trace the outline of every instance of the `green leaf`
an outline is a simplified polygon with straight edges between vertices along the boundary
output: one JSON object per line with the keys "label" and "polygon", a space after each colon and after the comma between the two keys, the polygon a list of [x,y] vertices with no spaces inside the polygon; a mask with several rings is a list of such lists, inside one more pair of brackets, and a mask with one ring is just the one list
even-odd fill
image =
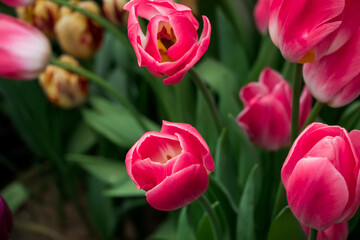
{"label": "green leaf", "polygon": [[82,122],[80,122],[71,137],[68,143],[67,148],[67,152],[72,153],[84,153],[90,149],[96,142],[96,134],[86,125]]}
{"label": "green leaf", "polygon": [[213,240],[214,238],[213,234],[212,227],[209,217],[207,213],[205,213],[202,218],[197,229],[196,238],[198,240]]}
{"label": "green leaf", "polygon": [[101,195],[102,194],[98,194],[103,191],[106,187],[104,183],[95,178],[90,178],[88,185],[89,189],[88,194],[89,212],[95,226],[97,230],[100,234],[105,240],[110,240],[112,236],[115,229],[115,221],[116,223],[114,207],[111,199]]}
{"label": "green leaf", "polygon": [[175,215],[170,213],[169,217],[159,226],[153,234],[146,239],[149,240],[179,240],[176,238],[176,234],[177,228],[176,230],[177,224],[177,214],[175,217]]}
{"label": "green leaf", "polygon": [[271,225],[268,235],[268,240],[290,239],[293,240],[306,240],[306,237],[304,232],[300,225],[292,213],[288,206],[286,206],[279,214],[275,219]]}
{"label": "green leaf", "polygon": [[259,171],[258,165],[255,165],[252,170],[249,176],[244,189],[240,202],[238,210],[237,223],[237,238],[235,239],[242,240],[251,240],[255,239],[255,220],[254,216],[256,200],[256,191]]}
{"label": "green leaf", "polygon": [[135,186],[135,185],[129,177],[127,178],[125,178],[121,183],[117,184],[109,189],[108,189],[104,191],[104,195],[108,197],[141,197],[145,196],[145,192],[142,190],[138,190]]}
{"label": "green leaf", "polygon": [[183,207],[185,208],[182,208],[179,218],[179,220],[177,230],[177,234],[176,236],[178,240],[184,240],[182,239],[191,240],[195,240],[195,237],[189,224],[187,216],[187,207]]}
{"label": "green leaf", "polygon": [[339,125],[345,128],[349,131],[353,130],[354,129],[360,129],[360,101],[355,101],[355,102],[348,106],[342,115],[339,122]]}
{"label": "green leaf", "polygon": [[18,182],[14,182],[12,183],[2,190],[1,194],[2,196],[6,201],[11,211],[14,213],[28,200],[30,195],[28,191],[23,184],[22,184]]}
{"label": "green leaf", "polygon": [[128,177],[125,165],[123,162],[112,160],[102,157],[97,156],[93,156],[74,154],[67,155],[67,160],[74,163],[78,164],[79,166],[83,168],[91,174],[95,176],[102,181],[111,184],[115,184],[120,182],[128,178]]}

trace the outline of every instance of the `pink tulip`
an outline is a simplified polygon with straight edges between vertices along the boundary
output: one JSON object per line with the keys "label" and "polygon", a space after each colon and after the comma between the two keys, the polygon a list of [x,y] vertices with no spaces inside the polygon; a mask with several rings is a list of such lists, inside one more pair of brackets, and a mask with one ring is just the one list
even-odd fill
{"label": "pink tulip", "polygon": [[13,228],[12,215],[9,208],[4,199],[0,196],[0,239],[4,240],[8,240],[10,238],[10,234]]}
{"label": "pink tulip", "polygon": [[[346,240],[348,235],[348,222],[341,222],[343,223],[336,224],[322,231],[319,231],[317,236],[317,240]],[[310,229],[307,227],[303,225],[302,226],[307,236],[309,235]]]}
{"label": "pink tulip", "polygon": [[21,7],[30,5],[34,3],[36,1],[34,0],[1,0],[3,3],[12,7]]}
{"label": "pink tulip", "polygon": [[254,16],[256,25],[261,34],[265,34],[268,26],[269,11],[271,0],[258,0],[255,6],[254,11]]}
{"label": "pink tulip", "polygon": [[[210,41],[211,26],[207,17],[203,16],[204,26],[199,41],[197,31],[200,25],[192,14],[190,8],[183,5],[174,3],[172,0],[159,0],[155,1],[149,0],[133,0],[124,5],[125,10],[129,11],[128,26],[128,35],[137,57],[139,66],[145,66],[154,76],[161,77],[169,76],[162,81],[166,84],[176,84],[180,82],[186,73],[201,57],[207,49]],[[145,36],[139,25],[138,17],[148,20],[147,31]]]}
{"label": "pink tulip", "polygon": [[312,95],[319,101],[328,104],[333,107],[341,107],[350,103],[360,95],[360,28],[353,37],[341,48],[337,51],[311,64],[304,64],[303,71],[304,80]]}
{"label": "pink tulip", "polygon": [[270,5],[269,24],[269,29],[270,35],[275,45],[280,48],[283,56],[289,61],[303,63],[308,62],[312,62],[339,49],[356,31],[360,24],[360,19],[358,16],[358,10],[360,7],[360,1],[356,0],[273,0]]}
{"label": "pink tulip", "polygon": [[350,133],[338,126],[330,126],[320,123],[313,123],[304,130],[295,141],[283,165],[281,172],[281,178],[287,192],[288,205],[300,223],[312,228],[319,230],[324,230],[332,225],[346,221],[353,217],[358,208],[360,201],[360,183],[359,172],[360,164],[359,160],[360,154],[360,131],[354,130]]}
{"label": "pink tulip", "polygon": [[45,68],[49,60],[51,53],[50,43],[46,37],[37,29],[15,18],[0,13],[0,77],[19,79],[32,79],[38,76]]}
{"label": "pink tulip", "polygon": [[166,211],[174,210],[186,205],[194,201],[205,192],[208,186],[208,176],[214,169],[214,163],[207,144],[195,128],[188,124],[163,121],[161,132],[152,131],[144,134],[127,153],[125,162],[128,174],[135,184],[137,188],[147,191],[146,196],[147,200],[151,206],[159,210]]}
{"label": "pink tulip", "polygon": [[[292,92],[290,85],[280,74],[269,68],[267,68],[262,71],[259,78],[259,82],[253,82],[243,87],[240,92],[240,98],[244,104],[244,108],[237,117],[237,121],[240,127],[242,127],[253,142],[263,148],[269,150],[277,150],[290,144],[291,120]],[[300,101],[300,118],[299,127],[303,125],[311,109],[311,96],[307,89],[304,89]]]}

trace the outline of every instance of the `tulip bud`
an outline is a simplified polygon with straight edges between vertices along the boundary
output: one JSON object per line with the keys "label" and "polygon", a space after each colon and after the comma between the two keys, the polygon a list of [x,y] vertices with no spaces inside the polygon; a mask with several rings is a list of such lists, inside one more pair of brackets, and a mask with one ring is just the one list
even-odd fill
{"label": "tulip bud", "polygon": [[125,0],[103,0],[103,10],[106,17],[109,20],[113,23],[119,25],[126,25],[128,16],[128,12],[123,9],[124,5],[128,2]]}
{"label": "tulip bud", "polygon": [[35,3],[26,7],[20,7],[16,9],[18,17],[22,20],[25,21],[39,29],[49,38],[51,39],[55,38],[55,34],[54,29],[56,21],[57,22],[59,14],[59,6],[52,2],[44,0],[37,0]]}
{"label": "tulip bud", "polygon": [[[79,75],[58,67],[52,65],[48,65],[45,71],[41,74],[39,78],[40,84],[48,98],[53,104],[58,106],[62,108],[68,109],[79,106],[85,102],[87,97],[88,89],[89,84],[87,79]],[[59,58],[60,61],[68,64],[73,66],[80,67],[79,63],[73,58],[70,56],[64,55]]]}
{"label": "tulip bud", "polygon": [[[60,45],[63,50],[69,54],[81,59],[87,59],[93,56],[94,53],[100,48],[102,40],[103,30],[97,23],[91,20],[79,12],[73,11],[66,7],[62,7],[60,10],[60,17],[58,21],[55,26],[55,30],[56,36]],[[98,15],[101,15],[101,10],[95,2],[91,1],[83,1],[85,2],[74,3],[80,7]]]}
{"label": "tulip bud", "polygon": [[17,79],[35,79],[45,68],[51,55],[51,50],[49,41],[39,30],[17,19],[0,13],[0,75],[1,77]]}
{"label": "tulip bud", "polygon": [[10,234],[13,228],[12,215],[9,208],[4,199],[0,196],[0,239],[4,240],[8,240],[10,238]]}

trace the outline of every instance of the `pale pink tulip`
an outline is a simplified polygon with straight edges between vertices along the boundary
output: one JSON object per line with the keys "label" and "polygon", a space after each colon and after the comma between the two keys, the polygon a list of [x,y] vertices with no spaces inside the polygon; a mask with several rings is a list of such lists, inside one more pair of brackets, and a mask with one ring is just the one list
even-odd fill
{"label": "pale pink tulip", "polygon": [[207,189],[209,180],[208,176],[214,169],[214,163],[208,147],[205,141],[194,127],[188,124],[182,123],[174,123],[163,121],[161,132],[149,132],[144,134],[127,153],[125,162],[128,174],[135,184],[137,188],[147,191],[146,196],[147,200],[151,206],[159,210],[168,211],[174,210],[186,205],[200,197]]}
{"label": "pale pink tulip", "polygon": [[[259,82],[253,82],[243,87],[240,92],[240,98],[244,104],[244,108],[237,117],[237,121],[240,127],[242,127],[253,142],[263,148],[269,150],[277,150],[290,144],[291,118],[292,92],[290,85],[280,74],[269,68],[267,68],[262,71],[259,78]],[[311,109],[311,96],[307,89],[304,89],[300,102],[300,118],[299,127],[303,125]]]}
{"label": "pale pink tulip", "polygon": [[356,31],[360,24],[360,19],[357,12],[360,7],[360,1],[355,0],[274,0],[270,4],[269,25],[269,29],[270,35],[274,43],[281,51],[283,56],[289,61],[303,63],[308,62],[312,62],[339,49]]}
{"label": "pale pink tulip", "polygon": [[298,219],[300,223],[312,228],[319,230],[324,230],[335,224],[347,221],[354,216],[358,208],[360,201],[360,180],[359,176],[360,168],[360,131],[354,130],[350,133],[338,126],[330,126],[320,123],[313,123],[304,130],[295,141],[283,165],[281,172],[281,177],[287,193],[288,204],[294,215]]}
{"label": "pale pink tulip", "polygon": [[269,11],[271,0],[258,0],[255,6],[254,11],[254,16],[256,25],[261,34],[265,34],[268,26]]}
{"label": "pale pink tulip", "polygon": [[329,104],[332,107],[341,107],[350,103],[360,95],[360,28],[355,35],[341,48],[337,51],[311,64],[304,64],[303,72],[304,80],[311,93],[318,101]]}
{"label": "pale pink tulip", "polygon": [[[195,17],[191,14],[191,9],[183,5],[174,3],[172,0],[159,0],[155,1],[149,0],[132,0],[125,5],[124,9],[129,11],[128,26],[128,35],[137,57],[139,66],[144,66],[154,75],[158,77],[167,77],[162,81],[166,84],[176,84],[180,82],[188,70],[200,59],[207,49],[210,41],[211,26],[207,17],[203,16],[204,25],[202,33],[199,40],[197,32],[199,24]],[[149,21],[146,34],[143,33],[139,25],[139,21],[138,16]]]}
{"label": "pale pink tulip", "polygon": [[45,68],[51,56],[51,50],[49,41],[39,30],[15,18],[0,13],[0,75],[1,77],[17,79],[32,79],[37,77]]}
{"label": "pale pink tulip", "polygon": [[21,7],[30,5],[34,3],[36,1],[34,0],[1,0],[3,3],[12,7]]}
{"label": "pale pink tulip", "polygon": [[[319,231],[317,236],[317,240],[346,240],[348,236],[348,222],[344,222],[333,225],[323,231]],[[303,225],[302,224],[303,229],[308,237],[310,230],[308,227],[307,227]]]}

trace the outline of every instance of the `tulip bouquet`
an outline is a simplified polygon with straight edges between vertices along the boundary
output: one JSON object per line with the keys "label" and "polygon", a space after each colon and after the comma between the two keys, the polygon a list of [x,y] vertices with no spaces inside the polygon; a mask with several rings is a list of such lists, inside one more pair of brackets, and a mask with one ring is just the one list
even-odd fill
{"label": "tulip bouquet", "polygon": [[[5,135],[0,130],[0,137],[7,140],[0,152],[1,175],[5,177],[0,195],[0,239],[27,239],[28,233],[47,239],[205,239],[210,240],[296,239],[327,240],[360,239],[360,124],[360,66],[360,0],[194,0],[180,1],[168,0],[0,0],[0,120],[11,134]],[[82,238],[65,228],[64,222],[77,222],[88,235]],[[51,225],[50,217],[44,221],[23,216],[38,216],[53,210],[57,224]],[[49,194],[56,203],[42,212]],[[43,206],[34,213],[31,202],[43,202]],[[67,205],[78,216],[76,221],[67,215]]]}

